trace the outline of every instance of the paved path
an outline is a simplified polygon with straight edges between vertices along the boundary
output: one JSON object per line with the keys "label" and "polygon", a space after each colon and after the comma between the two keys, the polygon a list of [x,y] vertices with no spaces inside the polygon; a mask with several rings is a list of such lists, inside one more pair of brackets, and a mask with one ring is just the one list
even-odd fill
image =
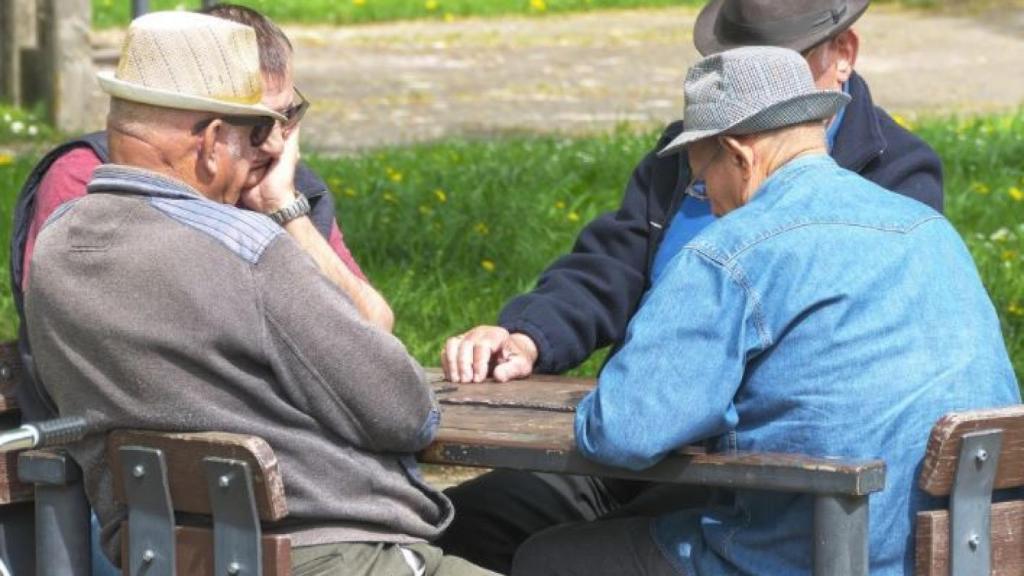
{"label": "paved path", "polygon": [[[297,82],[316,104],[303,133],[309,145],[320,150],[341,151],[455,135],[472,135],[511,131],[542,132],[579,132],[606,128],[622,121],[660,124],[679,116],[682,106],[681,84],[686,67],[698,57],[689,34],[696,14],[692,9],[660,9],[532,18],[403,23],[342,28],[294,28],[286,30],[296,43]],[[900,114],[991,111],[1012,108],[1024,103],[1024,76],[1019,69],[1024,57],[1024,8],[1005,8],[997,13],[968,17],[916,13],[884,7],[873,7],[858,24],[863,44],[857,69],[868,79],[878,103]]]}
{"label": "paved path", "polygon": [[[682,104],[681,86],[686,67],[698,57],[689,34],[697,11],[680,8],[590,13],[548,17],[416,22],[345,27],[292,27],[285,29],[296,45],[297,82],[314,104],[303,134],[309,148],[337,152],[458,135],[486,135],[505,132],[582,132],[605,129],[621,122],[661,124],[680,115]],[[857,68],[869,81],[877,102],[903,115],[958,112],[968,113],[1010,109],[1024,103],[1024,75],[1019,70],[1024,57],[1024,6],[1018,0],[1016,6],[971,17],[920,13],[883,6],[873,6],[857,25],[863,43]],[[121,32],[101,33],[98,41],[116,46]]]}

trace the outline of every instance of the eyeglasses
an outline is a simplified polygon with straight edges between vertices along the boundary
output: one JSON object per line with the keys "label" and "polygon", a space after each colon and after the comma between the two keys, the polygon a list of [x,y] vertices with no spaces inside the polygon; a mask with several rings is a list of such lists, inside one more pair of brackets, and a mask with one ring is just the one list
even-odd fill
{"label": "eyeglasses", "polygon": [[197,135],[207,128],[213,121],[218,119],[235,126],[251,126],[249,138],[250,143],[254,148],[258,148],[264,144],[271,134],[276,123],[275,119],[269,116],[242,116],[226,115],[224,116],[215,116],[200,121],[193,126],[192,133]]}
{"label": "eyeglasses", "polygon": [[294,90],[295,95],[298,97],[299,101],[281,112],[286,118],[282,125],[282,132],[285,137],[297,126],[310,106],[310,102],[305,97],[296,87]]}
{"label": "eyeglasses", "polygon": [[695,173],[690,183],[684,191],[685,195],[690,196],[698,200],[704,201],[708,200],[706,183],[703,177],[712,164],[716,161],[723,148],[719,145],[713,155],[704,165],[699,171]]}
{"label": "eyeglasses", "polygon": [[[264,144],[270,136],[277,121],[273,118],[268,116],[243,116],[228,115],[210,117],[199,122],[191,129],[194,135],[198,134],[204,130],[216,119],[220,119],[225,122],[237,126],[251,126],[250,143],[254,148],[258,148]],[[282,125],[282,133],[285,138],[297,126],[310,106],[310,103],[298,89],[293,89],[299,101],[281,112],[286,118]]]}

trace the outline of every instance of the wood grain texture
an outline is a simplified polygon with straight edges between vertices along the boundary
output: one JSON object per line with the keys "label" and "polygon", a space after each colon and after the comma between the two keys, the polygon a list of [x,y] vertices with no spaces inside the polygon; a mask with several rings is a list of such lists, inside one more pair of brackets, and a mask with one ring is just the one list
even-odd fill
{"label": "wood grain texture", "polygon": [[[992,573],[995,576],[1024,576],[1024,501],[1013,501],[995,504],[991,508]],[[920,576],[949,576],[949,545],[950,519],[948,511],[918,512],[915,540],[916,553],[915,564],[915,575]]]}
{"label": "wood grain texture", "polygon": [[995,489],[1007,488],[1024,485],[1024,405],[986,410],[952,413],[943,416],[933,428],[928,444],[919,481],[920,488],[933,496],[945,496],[950,494],[954,478],[961,445],[961,438],[964,434],[981,430],[998,429],[1003,431],[1001,452],[995,482]]}
{"label": "wood grain texture", "polygon": [[[175,547],[176,571],[178,576],[214,576],[213,553],[213,531],[208,528],[184,526],[175,526]],[[263,576],[291,576],[291,541],[288,535],[262,535],[261,542]],[[122,566],[128,566],[129,547],[128,542],[128,522],[123,522],[121,528],[121,552]]]}
{"label": "wood grain texture", "polygon": [[18,353],[16,341],[0,343],[0,413],[17,410],[17,404],[15,398],[15,388],[21,382],[23,375],[23,367]]}
{"label": "wood grain texture", "polygon": [[17,473],[17,466],[18,452],[9,452],[5,453],[0,453],[0,505],[18,502],[31,501],[34,495],[34,490],[32,486],[21,482],[18,478]]}
{"label": "wood grain texture", "polygon": [[880,461],[853,462],[826,458],[812,458],[794,454],[706,454],[700,447],[684,447],[650,469],[638,472],[601,466],[582,457],[576,449],[573,429],[574,413],[519,407],[496,406],[492,403],[483,402],[471,404],[442,404],[441,425],[434,442],[419,455],[420,460],[427,463],[509,468],[564,473],[597,475],[710,485],[755,487],[763,483],[781,490],[865,494],[880,490],[884,484],[884,464]]}
{"label": "wood grain texture", "polygon": [[[253,436],[215,432],[191,433],[168,433],[120,430],[109,434],[107,445],[107,457],[112,470],[120,470],[120,446],[143,446],[162,450],[167,464],[171,497],[176,511],[207,515],[211,514],[205,473],[202,462],[205,456],[246,461],[253,476],[253,485],[260,519],[265,522],[280,520],[288,514],[282,478],[276,457],[268,444],[260,438]],[[114,474],[115,497],[119,503],[125,501],[123,485],[119,474]]]}
{"label": "wood grain texture", "polygon": [[527,379],[501,383],[487,381],[482,383],[458,384],[445,381],[439,369],[428,369],[428,376],[440,403],[453,405],[457,404],[517,408],[525,408],[572,413],[581,399],[595,387],[597,381],[590,379],[541,375],[534,375]]}

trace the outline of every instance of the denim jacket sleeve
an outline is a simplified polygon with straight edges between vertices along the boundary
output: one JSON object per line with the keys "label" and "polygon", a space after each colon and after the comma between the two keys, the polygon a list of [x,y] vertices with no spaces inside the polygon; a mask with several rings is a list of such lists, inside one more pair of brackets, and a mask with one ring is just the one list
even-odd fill
{"label": "denim jacket sleeve", "polygon": [[725,433],[736,426],[738,417],[732,400],[741,383],[746,361],[767,345],[757,299],[749,295],[742,272],[711,259],[690,247],[675,257],[660,280],[652,287],[628,328],[624,346],[609,361],[600,375],[597,388],[577,406],[575,429],[578,448],[584,455],[601,463],[639,470],[653,465],[670,451],[695,441]]}
{"label": "denim jacket sleeve", "polygon": [[642,295],[647,288],[648,264],[655,242],[649,221],[653,219],[663,223],[679,177],[679,156],[658,159],[655,153],[683,129],[680,122],[667,127],[654,150],[647,154],[634,171],[626,188],[621,207],[615,212],[604,214],[588,224],[580,233],[571,252],[557,260],[543,272],[533,290],[510,301],[501,312],[498,323],[510,331],[526,333],[537,344],[539,354],[536,370],[543,373],[558,373],[577,366],[597,349],[620,341]]}

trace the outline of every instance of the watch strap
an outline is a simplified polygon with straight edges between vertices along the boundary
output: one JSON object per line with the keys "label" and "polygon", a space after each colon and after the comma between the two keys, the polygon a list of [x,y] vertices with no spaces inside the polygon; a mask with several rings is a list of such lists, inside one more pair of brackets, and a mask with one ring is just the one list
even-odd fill
{"label": "watch strap", "polygon": [[309,202],[305,195],[298,194],[294,200],[284,207],[267,215],[279,225],[283,225],[290,221],[310,213],[311,207]]}

